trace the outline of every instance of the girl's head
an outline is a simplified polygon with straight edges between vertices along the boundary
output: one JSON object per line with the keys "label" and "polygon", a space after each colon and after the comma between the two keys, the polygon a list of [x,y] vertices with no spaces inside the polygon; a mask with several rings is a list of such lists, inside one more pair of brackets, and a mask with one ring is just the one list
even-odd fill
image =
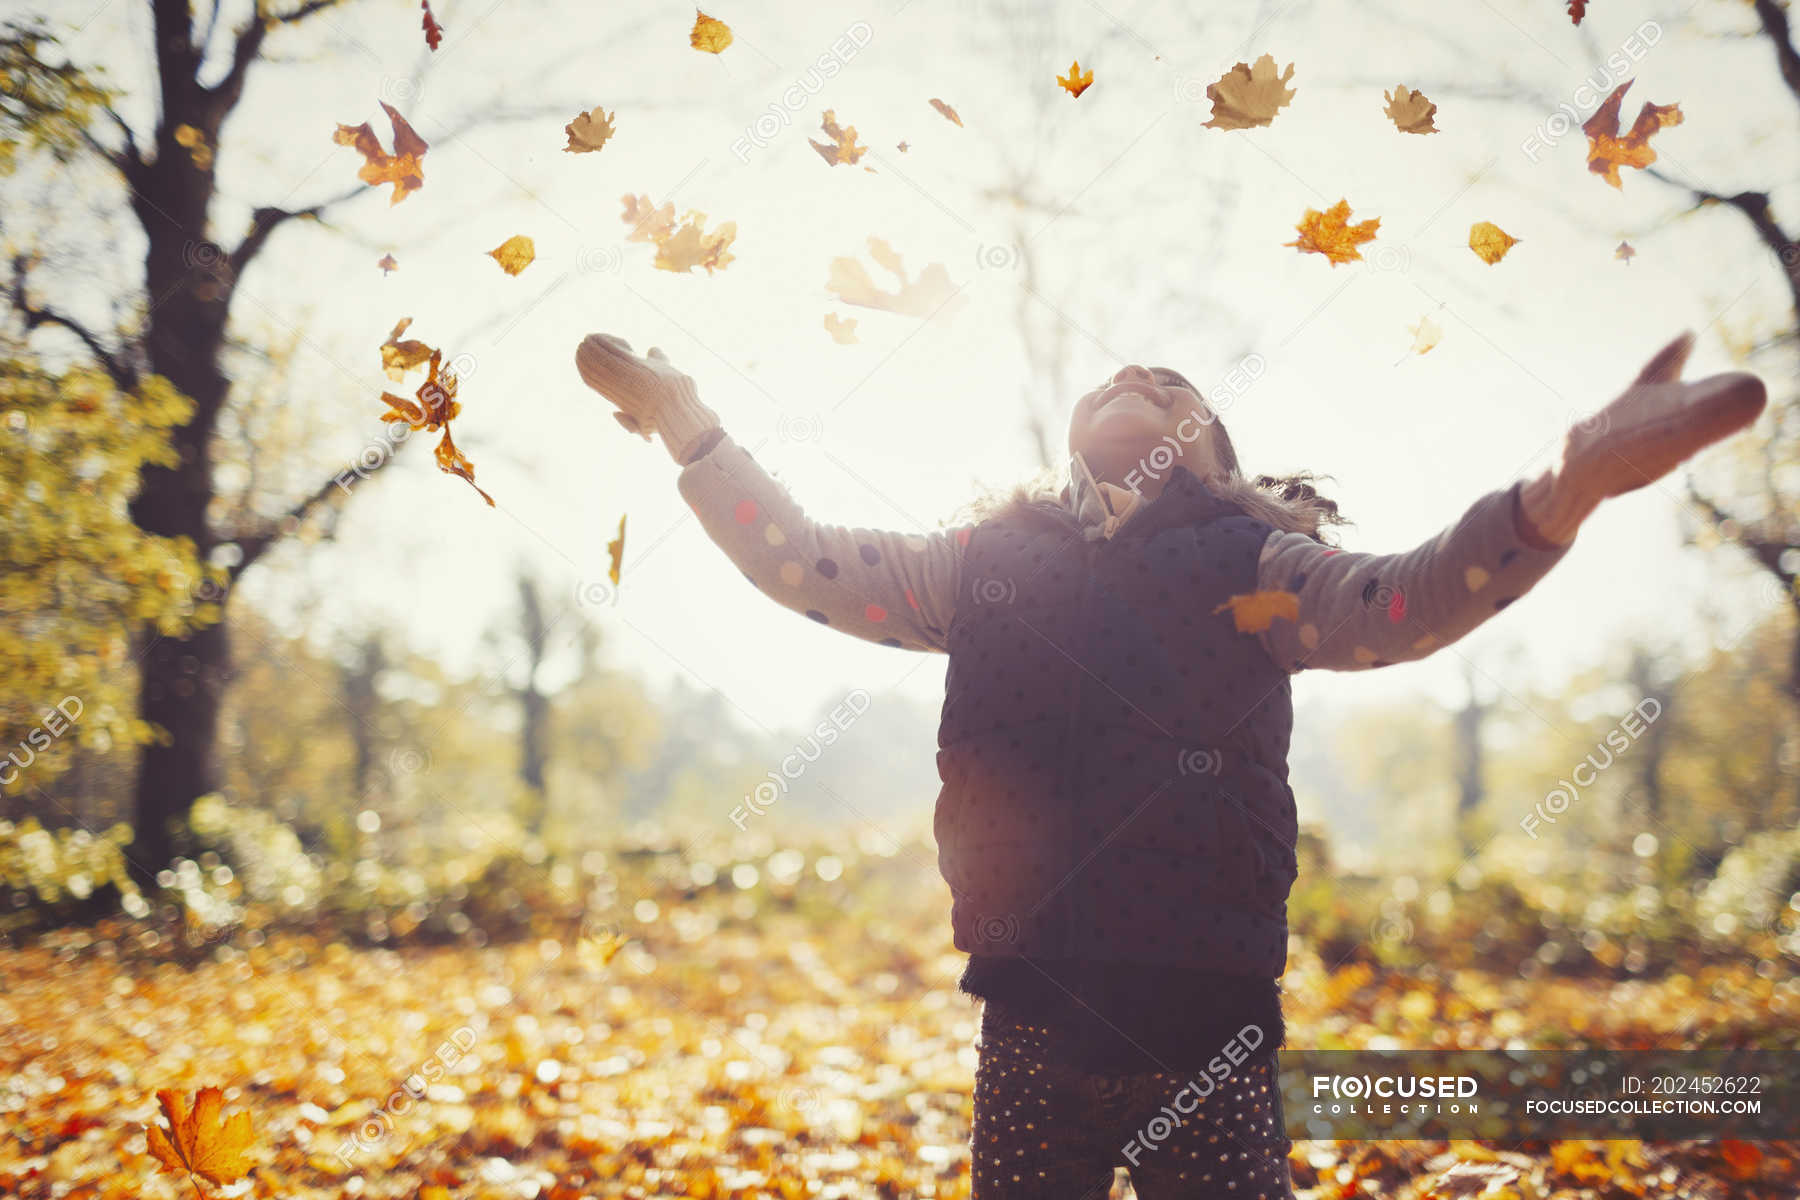
{"label": "girl's head", "polygon": [[[1348,523],[1334,502],[1319,495],[1311,483],[1318,478],[1310,472],[1245,478],[1234,446],[1222,420],[1196,386],[1172,368],[1127,365],[1077,400],[1069,422],[1068,445],[1071,454],[1079,453],[1096,478],[1154,497],[1176,465],[1181,466],[1250,515],[1286,531],[1300,532],[1324,543],[1323,527]],[[1048,468],[1034,478],[1005,491],[979,498],[963,511],[977,522],[1026,506],[1066,503],[1069,479],[1065,468]]]}

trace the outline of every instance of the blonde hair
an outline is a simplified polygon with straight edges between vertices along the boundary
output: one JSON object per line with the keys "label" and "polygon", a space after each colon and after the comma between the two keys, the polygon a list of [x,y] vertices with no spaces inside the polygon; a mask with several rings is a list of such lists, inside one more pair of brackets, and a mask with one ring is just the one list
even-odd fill
{"label": "blonde hair", "polygon": [[[1231,438],[1217,412],[1201,397],[1201,409],[1211,416],[1212,444],[1219,466],[1201,478],[1207,488],[1252,517],[1283,531],[1301,533],[1329,546],[1338,544],[1325,535],[1329,526],[1353,523],[1340,514],[1337,503],[1320,495],[1312,484],[1323,477],[1307,471],[1278,476],[1259,475],[1252,479],[1243,474]],[[952,523],[976,524],[1004,516],[1014,516],[1046,508],[1062,508],[1071,482],[1067,465],[1047,467],[1012,485],[987,490],[959,508]],[[1174,370],[1159,368],[1199,395],[1200,391]]]}

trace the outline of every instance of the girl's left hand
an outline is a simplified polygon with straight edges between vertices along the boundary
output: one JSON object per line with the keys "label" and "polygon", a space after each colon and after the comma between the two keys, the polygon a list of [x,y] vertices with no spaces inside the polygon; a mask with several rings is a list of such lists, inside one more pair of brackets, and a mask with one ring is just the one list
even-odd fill
{"label": "girl's left hand", "polygon": [[1624,393],[1566,434],[1561,463],[1547,487],[1529,485],[1521,498],[1528,520],[1548,539],[1563,545],[1572,540],[1577,526],[1603,499],[1635,491],[1661,478],[1700,450],[1752,424],[1766,406],[1766,388],[1760,377],[1743,371],[1722,373],[1686,383],[1679,378],[1694,341],[1693,331],[1685,331],[1653,356]]}

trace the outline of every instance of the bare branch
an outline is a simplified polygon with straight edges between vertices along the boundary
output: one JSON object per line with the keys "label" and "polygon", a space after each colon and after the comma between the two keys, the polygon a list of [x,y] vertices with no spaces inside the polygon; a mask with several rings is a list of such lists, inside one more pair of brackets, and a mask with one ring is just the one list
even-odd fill
{"label": "bare branch", "polygon": [[295,24],[322,10],[336,6],[341,0],[307,0],[296,8],[285,13],[265,13],[259,0],[253,18],[239,33],[234,43],[231,64],[225,76],[207,92],[221,105],[218,110],[220,118],[231,111],[239,99],[250,66],[255,61],[270,28],[278,24]]}
{"label": "bare branch", "polygon": [[347,495],[350,487],[357,482],[365,482],[393,461],[395,454],[391,451],[372,464],[358,464],[354,470],[347,469],[327,479],[313,491],[294,504],[282,517],[252,532],[237,536],[226,534],[220,540],[235,543],[242,552],[238,562],[230,568],[230,577],[233,582],[279,541],[315,512],[330,504],[341,494]]}
{"label": "bare branch", "polygon": [[368,185],[360,185],[354,189],[339,196],[299,210],[291,210],[268,206],[258,208],[254,210],[250,227],[242,241],[228,256],[232,279],[238,277],[258,254],[274,231],[283,224],[293,219],[317,219],[324,211],[368,191]]}
{"label": "bare branch", "polygon": [[46,324],[59,325],[75,334],[121,390],[130,391],[137,386],[136,374],[89,329],[77,320],[55,310],[31,305],[26,297],[25,286],[26,258],[18,254],[13,261],[13,277],[9,298],[14,309],[22,316],[28,332]]}
{"label": "bare branch", "polygon": [[1774,46],[1781,75],[1789,91],[1800,101],[1800,56],[1793,44],[1785,5],[1774,0],[1754,0],[1753,7],[1759,17],[1764,31]]}

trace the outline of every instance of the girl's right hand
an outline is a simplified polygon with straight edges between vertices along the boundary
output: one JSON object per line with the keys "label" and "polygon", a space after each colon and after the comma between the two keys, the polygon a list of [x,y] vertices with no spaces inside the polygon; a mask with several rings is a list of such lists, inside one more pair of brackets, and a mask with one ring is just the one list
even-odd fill
{"label": "girl's right hand", "polygon": [[575,363],[584,382],[616,405],[615,419],[628,430],[649,440],[653,432],[660,432],[670,454],[678,458],[698,427],[716,425],[716,417],[699,400],[693,379],[674,367],[657,347],[651,347],[645,357],[634,354],[627,340],[608,334],[598,333],[587,336],[578,347]]}

